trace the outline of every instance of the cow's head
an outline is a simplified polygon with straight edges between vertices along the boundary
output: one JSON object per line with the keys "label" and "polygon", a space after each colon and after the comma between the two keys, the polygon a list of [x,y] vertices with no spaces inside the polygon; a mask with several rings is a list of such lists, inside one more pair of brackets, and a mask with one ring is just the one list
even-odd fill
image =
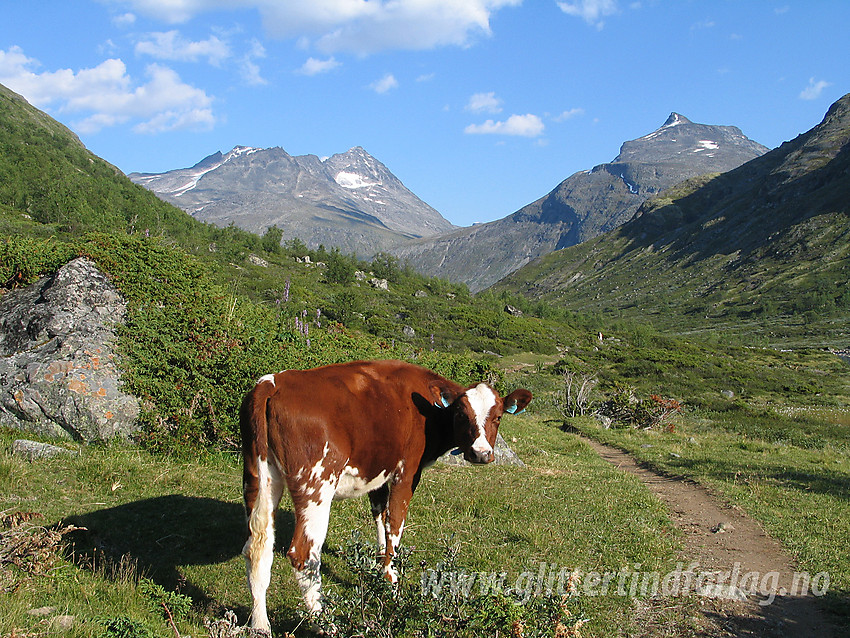
{"label": "cow's head", "polygon": [[463,454],[465,460],[477,464],[485,464],[494,461],[494,444],[503,413],[520,413],[532,401],[532,393],[525,389],[517,389],[503,399],[493,388],[482,382],[458,393],[438,386],[431,388],[435,395],[435,406],[450,411],[453,420],[454,442]]}

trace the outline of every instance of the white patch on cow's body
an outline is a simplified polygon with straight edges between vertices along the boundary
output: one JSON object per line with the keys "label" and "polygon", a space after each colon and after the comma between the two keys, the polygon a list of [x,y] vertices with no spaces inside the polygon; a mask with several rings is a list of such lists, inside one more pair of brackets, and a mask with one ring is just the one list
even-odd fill
{"label": "white patch on cow's body", "polygon": [[362,496],[378,488],[387,483],[389,476],[386,471],[382,471],[378,476],[370,480],[367,480],[361,477],[358,468],[346,466],[341,473],[334,498],[337,499],[344,499],[358,497]]}
{"label": "white patch on cow's body", "polygon": [[405,523],[403,520],[397,534],[390,534],[389,539],[394,553],[400,545],[401,537],[403,533]]}
{"label": "white patch on cow's body", "polygon": [[263,376],[258,380],[256,385],[258,385],[264,382],[270,382],[274,387],[275,385],[275,375],[273,374],[267,374]]}
{"label": "white patch on cow's body", "polygon": [[394,585],[398,583],[398,573],[392,564],[389,564],[384,567],[384,574],[387,579]]}
{"label": "white patch on cow's body", "polygon": [[[324,461],[328,454],[329,450],[329,444],[325,443],[322,456],[310,469],[308,481],[313,482],[320,480],[324,473]],[[304,468],[298,471],[300,475],[303,472]]]}
{"label": "white patch on cow's body", "polygon": [[496,404],[496,396],[492,389],[482,383],[468,390],[466,395],[475,416],[478,429],[478,435],[472,445],[472,449],[479,454],[485,454],[492,453],[493,450],[486,438],[485,427],[489,413]]}
{"label": "white patch on cow's body", "polygon": [[306,605],[311,613],[320,613],[322,608],[321,601],[321,586],[320,565],[314,561],[310,560],[303,570],[294,570],[295,578],[298,585],[302,592]]}
{"label": "white patch on cow's body", "polygon": [[331,479],[321,483],[315,490],[303,511],[305,523],[305,535],[311,544],[310,552],[315,551],[318,557],[327,533],[330,509],[336,487],[335,481]]}
{"label": "white patch on cow's body", "polygon": [[[306,604],[309,610],[316,613],[321,611],[321,577],[320,573],[321,559],[321,550],[327,534],[329,523],[330,510],[337,483],[336,478],[332,476],[324,480],[320,480],[318,486],[313,489],[306,506],[298,513],[302,518],[304,535],[307,545],[308,557],[303,569],[295,571],[296,580],[302,592]],[[320,477],[324,469],[319,461],[313,469]],[[290,550],[290,554],[295,554],[296,550],[294,545]],[[326,444],[325,453],[329,449]]]}
{"label": "white patch on cow's body", "polygon": [[274,536],[274,516],[282,491],[283,482],[276,463],[270,465],[267,460],[258,459],[258,491],[257,498],[248,521],[250,534],[242,550],[246,560],[246,570],[253,603],[252,616],[252,628],[270,630],[266,606],[266,595],[269,585],[273,558]]}
{"label": "white patch on cow's body", "polygon": [[384,512],[383,512],[375,517],[377,536],[378,553],[381,554],[385,553],[386,549],[386,526]]}

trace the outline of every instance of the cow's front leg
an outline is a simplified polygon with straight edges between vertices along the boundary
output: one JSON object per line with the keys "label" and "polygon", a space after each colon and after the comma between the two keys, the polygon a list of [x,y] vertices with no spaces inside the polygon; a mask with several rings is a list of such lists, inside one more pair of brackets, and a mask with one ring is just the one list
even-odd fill
{"label": "cow's front leg", "polygon": [[392,562],[400,544],[409,505],[413,492],[413,485],[408,482],[400,482],[392,486],[390,493],[388,508],[385,515],[386,527],[386,546],[383,561],[383,570],[386,577],[391,583],[396,584],[398,580],[398,574]]}
{"label": "cow's front leg", "polygon": [[321,611],[321,552],[328,530],[330,510],[334,491],[334,484],[328,483],[315,490],[305,498],[294,499],[296,521],[292,542],[287,554],[295,573],[295,577],[310,612],[317,613]]}
{"label": "cow's front leg", "polygon": [[386,542],[387,534],[386,529],[387,523],[386,512],[388,507],[389,495],[389,486],[385,484],[377,489],[369,493],[371,511],[375,521],[377,536],[377,554],[378,560],[382,559],[386,552]]}

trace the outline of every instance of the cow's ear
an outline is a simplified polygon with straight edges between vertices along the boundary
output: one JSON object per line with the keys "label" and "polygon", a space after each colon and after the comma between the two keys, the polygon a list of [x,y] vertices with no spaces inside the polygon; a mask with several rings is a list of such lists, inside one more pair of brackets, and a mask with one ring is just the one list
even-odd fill
{"label": "cow's ear", "polygon": [[446,408],[450,406],[457,397],[458,393],[447,385],[435,383],[430,386],[432,397],[432,403],[439,408]]}
{"label": "cow's ear", "polygon": [[503,410],[508,413],[515,414],[521,413],[531,401],[533,397],[532,392],[521,388],[514,391],[503,400]]}

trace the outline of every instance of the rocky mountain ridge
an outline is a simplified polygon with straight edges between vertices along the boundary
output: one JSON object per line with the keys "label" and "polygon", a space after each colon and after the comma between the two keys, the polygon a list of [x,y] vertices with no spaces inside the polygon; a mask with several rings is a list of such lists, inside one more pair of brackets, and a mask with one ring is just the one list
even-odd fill
{"label": "rocky mountain ridge", "polygon": [[850,93],[832,105],[819,125],[774,150],[722,175],[693,178],[645,202],[630,222],[605,235],[543,257],[509,276],[497,287],[556,302],[569,308],[640,316],[642,320],[669,321],[672,315],[677,327],[723,320],[735,323],[751,319],[789,325],[789,317],[832,317],[832,333],[847,325],[850,297],[847,282],[850,278]]}
{"label": "rocky mountain ridge", "polygon": [[674,111],[659,129],[622,145],[619,154],[613,161],[572,175],[545,196],[502,219],[459,230],[447,235],[417,241],[394,249],[394,254],[413,263],[423,273],[466,282],[474,292],[488,287],[508,274],[546,253],[580,243],[615,228],[630,219],[646,199],[686,179],[706,173],[726,172],[769,150],[746,137],[737,127],[696,124]]}
{"label": "rocky mountain ridge", "polygon": [[286,238],[298,237],[313,247],[323,244],[367,256],[408,240],[447,232],[456,228],[435,210],[417,197],[383,164],[359,146],[324,159],[314,155],[292,156],[280,147],[266,149],[238,146],[226,153],[214,153],[191,167],[159,173],[131,173],[129,178],[183,209],[197,219],[223,226],[233,224],[248,231],[261,233],[274,224],[282,229]]}

